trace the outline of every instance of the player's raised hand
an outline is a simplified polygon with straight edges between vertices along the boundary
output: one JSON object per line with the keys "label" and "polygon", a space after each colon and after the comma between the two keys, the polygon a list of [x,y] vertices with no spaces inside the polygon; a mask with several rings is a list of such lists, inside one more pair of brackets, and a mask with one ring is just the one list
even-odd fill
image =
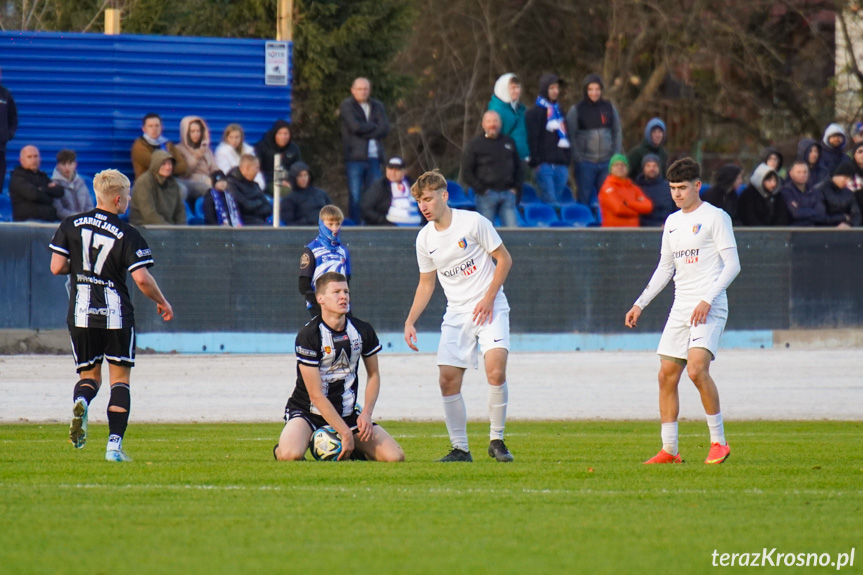
{"label": "player's raised hand", "polygon": [[365,412],[361,412],[357,418],[358,436],[361,441],[370,441],[372,437],[373,424],[370,415]]}
{"label": "player's raised hand", "polygon": [[348,460],[355,447],[355,444],[352,430],[348,429],[346,433],[339,432],[342,442],[342,450],[337,460],[341,461],[344,460]]}
{"label": "player's raised hand", "polygon": [[695,308],[691,316],[690,320],[691,326],[695,327],[697,325],[706,323],[707,316],[712,305],[702,300]]}
{"label": "player's raised hand", "polygon": [[625,317],[625,325],[630,328],[633,328],[637,326],[637,322],[643,310],[638,306],[634,305],[627,313]]}
{"label": "player's raised hand", "polygon": [[493,318],[494,298],[483,297],[483,299],[478,302],[473,312],[473,321],[475,325],[483,326],[487,320],[490,325]]}
{"label": "player's raised hand", "polygon": [[157,304],[157,310],[159,314],[163,319],[163,321],[170,321],[173,317],[173,312],[172,307],[167,301],[163,304]]}
{"label": "player's raised hand", "polygon": [[417,333],[415,328],[411,323],[410,325],[406,324],[404,331],[404,339],[411,350],[415,351],[419,351],[417,346],[415,345],[418,341],[417,337]]}

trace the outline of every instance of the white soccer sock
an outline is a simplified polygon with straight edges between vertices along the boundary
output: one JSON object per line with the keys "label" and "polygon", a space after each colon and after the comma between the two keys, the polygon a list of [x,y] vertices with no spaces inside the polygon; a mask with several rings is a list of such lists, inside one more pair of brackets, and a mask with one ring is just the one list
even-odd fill
{"label": "white soccer sock", "polygon": [[710,433],[711,443],[718,443],[723,446],[727,444],[724,434],[724,426],[721,411],[714,415],[706,414],[706,418]]}
{"label": "white soccer sock", "polygon": [[122,439],[120,436],[112,434],[109,437],[106,450],[111,451],[120,450],[122,447]]}
{"label": "white soccer sock", "polygon": [[678,436],[678,422],[665,423],[661,423],[661,436],[663,444],[663,450],[672,455],[677,455],[679,451]]}
{"label": "white soccer sock", "polygon": [[465,451],[469,451],[467,434],[467,419],[466,406],[462,396],[459,392],[458,394],[443,397],[445,420],[452,446]]}
{"label": "white soccer sock", "polygon": [[508,399],[508,390],[506,381],[500,386],[489,385],[489,394],[488,399],[489,403],[490,437],[491,440],[502,440],[504,435],[505,422]]}

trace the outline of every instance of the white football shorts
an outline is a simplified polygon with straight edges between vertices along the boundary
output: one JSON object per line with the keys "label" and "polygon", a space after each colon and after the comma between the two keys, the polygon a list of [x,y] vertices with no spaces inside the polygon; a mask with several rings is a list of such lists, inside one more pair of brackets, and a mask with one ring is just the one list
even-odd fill
{"label": "white football shorts", "polygon": [[657,354],[665,356],[687,360],[689,348],[706,348],[715,359],[719,347],[720,339],[725,327],[728,313],[726,309],[719,308],[712,306],[707,316],[705,323],[692,327],[689,320],[696,305],[688,305],[684,306],[673,306],[659,343]]}
{"label": "white football shorts", "polygon": [[498,348],[509,350],[510,346],[509,311],[499,311],[495,309],[492,315],[492,321],[481,326],[477,326],[473,322],[472,312],[454,312],[447,310],[443,318],[441,329],[441,337],[437,357],[437,364],[464,368],[473,367],[475,370],[478,366],[478,352],[484,355],[488,350]]}

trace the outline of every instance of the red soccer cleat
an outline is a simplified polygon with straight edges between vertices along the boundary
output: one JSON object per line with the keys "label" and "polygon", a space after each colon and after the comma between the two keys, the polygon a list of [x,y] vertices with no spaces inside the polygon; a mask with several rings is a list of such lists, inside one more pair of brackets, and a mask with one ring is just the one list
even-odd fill
{"label": "red soccer cleat", "polygon": [[730,445],[721,445],[718,443],[712,443],[705,464],[722,464],[730,455]]}
{"label": "red soccer cleat", "polygon": [[684,463],[679,453],[676,455],[672,455],[662,449],[655,456],[648,460],[643,463],[646,464],[679,464]]}

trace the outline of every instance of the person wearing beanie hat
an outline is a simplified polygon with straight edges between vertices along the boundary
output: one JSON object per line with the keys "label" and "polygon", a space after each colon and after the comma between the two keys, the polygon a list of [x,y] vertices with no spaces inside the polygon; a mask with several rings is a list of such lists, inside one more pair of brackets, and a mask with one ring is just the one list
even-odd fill
{"label": "person wearing beanie hat", "polygon": [[639,227],[640,223],[639,216],[651,213],[653,209],[653,203],[633,181],[627,177],[629,169],[628,161],[623,154],[617,153],[612,156],[609,162],[609,173],[601,187],[599,194],[599,205],[602,222],[602,227]]}
{"label": "person wearing beanie hat", "polygon": [[639,174],[635,177],[634,182],[653,203],[653,209],[649,214],[641,215],[640,220],[641,227],[662,227],[669,215],[678,209],[671,194],[670,187],[661,170],[661,159],[653,154],[647,154],[642,158]]}
{"label": "person wearing beanie hat", "polygon": [[841,228],[861,226],[861,211],[853,193],[847,188],[847,184],[855,176],[855,168],[849,163],[841,163],[834,167],[831,178],[815,186],[813,193],[821,194],[823,198],[826,214],[823,220],[819,224],[825,226],[833,226]]}

